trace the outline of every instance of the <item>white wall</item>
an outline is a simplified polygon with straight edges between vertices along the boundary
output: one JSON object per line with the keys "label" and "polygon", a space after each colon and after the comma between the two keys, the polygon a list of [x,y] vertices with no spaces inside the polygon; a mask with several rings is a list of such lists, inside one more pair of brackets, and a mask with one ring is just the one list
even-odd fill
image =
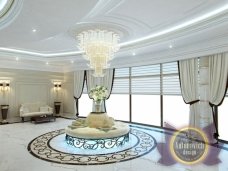
{"label": "white wall", "polygon": [[[53,72],[35,71],[27,70],[7,69],[0,69],[0,80],[6,80],[4,79],[10,80],[10,89],[7,91],[0,91],[0,105],[4,104],[8,104],[10,105],[8,115],[8,119],[16,118],[19,117],[19,108],[22,103],[30,102],[34,102],[41,101],[45,102],[52,107],[53,107],[54,103],[54,101],[62,101],[63,103],[63,90],[61,90],[57,93],[54,89],[53,81],[56,80],[64,80],[64,74],[62,73]],[[62,106],[62,111],[64,114],[64,110]],[[1,121],[1,117],[0,115],[0,119]]]}

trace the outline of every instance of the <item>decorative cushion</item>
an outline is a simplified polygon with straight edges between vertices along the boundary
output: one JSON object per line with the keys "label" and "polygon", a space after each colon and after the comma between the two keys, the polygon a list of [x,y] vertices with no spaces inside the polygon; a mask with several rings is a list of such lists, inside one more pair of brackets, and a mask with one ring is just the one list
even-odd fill
{"label": "decorative cushion", "polygon": [[97,114],[91,113],[87,116],[86,120],[86,124],[88,127],[95,128],[111,128],[114,124],[114,119],[108,116],[107,113],[103,113]]}
{"label": "decorative cushion", "polygon": [[40,108],[40,112],[48,112],[49,111],[49,107],[47,106],[43,106],[41,107]]}

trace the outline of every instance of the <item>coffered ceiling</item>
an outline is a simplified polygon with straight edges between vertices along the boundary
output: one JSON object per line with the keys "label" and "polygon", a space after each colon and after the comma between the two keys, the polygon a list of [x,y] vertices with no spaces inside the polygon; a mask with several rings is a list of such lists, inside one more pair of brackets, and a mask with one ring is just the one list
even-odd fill
{"label": "coffered ceiling", "polygon": [[[65,72],[87,68],[87,62],[82,56],[82,54],[77,47],[76,35],[84,30],[100,28],[115,31],[121,36],[120,42],[121,48],[115,57],[111,62],[111,67],[119,67],[141,65],[172,61],[182,59],[201,56],[226,51],[228,51],[228,0],[173,0],[171,1],[163,0],[65,0],[11,0],[8,10],[0,17],[0,68],[13,68],[43,70]],[[4,4],[5,0],[0,1],[0,11]]]}

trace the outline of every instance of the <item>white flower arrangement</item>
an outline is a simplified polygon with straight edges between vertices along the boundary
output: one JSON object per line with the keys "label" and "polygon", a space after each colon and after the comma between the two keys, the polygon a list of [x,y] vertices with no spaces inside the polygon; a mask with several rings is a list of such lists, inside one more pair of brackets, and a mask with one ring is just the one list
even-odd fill
{"label": "white flower arrangement", "polygon": [[98,102],[105,99],[108,95],[108,91],[106,87],[102,86],[98,86],[98,84],[96,87],[91,89],[89,93],[89,96],[92,97],[95,102]]}

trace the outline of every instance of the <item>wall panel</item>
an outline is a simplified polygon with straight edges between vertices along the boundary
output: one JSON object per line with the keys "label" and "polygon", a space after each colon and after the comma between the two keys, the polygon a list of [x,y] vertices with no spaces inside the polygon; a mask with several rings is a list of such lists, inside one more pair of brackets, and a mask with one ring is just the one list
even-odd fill
{"label": "wall panel", "polygon": [[[65,103],[61,100],[63,100],[63,90],[57,91],[59,92],[54,91],[54,87],[53,82],[55,80],[60,80],[63,82],[64,78],[64,74],[62,73],[53,72],[35,71],[28,70],[8,69],[0,69],[0,80],[6,80],[4,79],[10,80],[10,89],[7,91],[1,91],[0,89],[0,105],[5,104],[9,104],[10,108],[9,107],[8,117],[9,121],[11,119],[19,118],[19,108],[22,103],[24,103],[42,101],[46,103],[52,107],[54,107],[54,101],[62,101],[62,103]],[[64,113],[63,108],[60,112]],[[2,119],[0,114],[0,121]]]}

